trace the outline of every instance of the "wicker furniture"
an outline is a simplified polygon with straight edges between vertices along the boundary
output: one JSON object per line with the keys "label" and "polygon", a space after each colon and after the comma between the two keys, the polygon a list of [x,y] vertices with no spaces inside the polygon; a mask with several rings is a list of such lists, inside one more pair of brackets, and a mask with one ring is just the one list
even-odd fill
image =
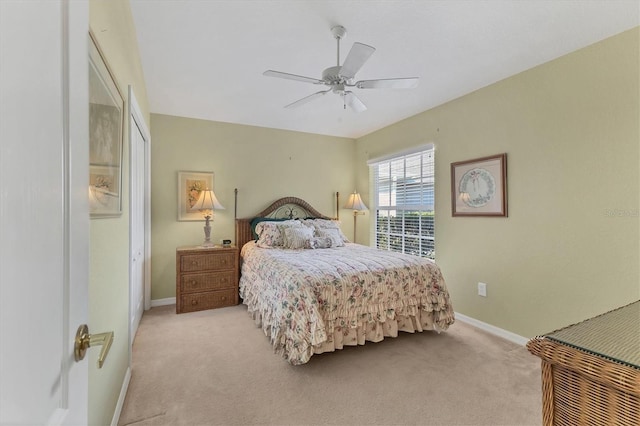
{"label": "wicker furniture", "polygon": [[176,313],[182,313],[229,306],[238,304],[238,249],[234,247],[179,247],[176,251]]}
{"label": "wicker furniture", "polygon": [[543,425],[621,425],[640,426],[640,301],[599,316],[531,340],[526,344],[529,351],[542,359]]}

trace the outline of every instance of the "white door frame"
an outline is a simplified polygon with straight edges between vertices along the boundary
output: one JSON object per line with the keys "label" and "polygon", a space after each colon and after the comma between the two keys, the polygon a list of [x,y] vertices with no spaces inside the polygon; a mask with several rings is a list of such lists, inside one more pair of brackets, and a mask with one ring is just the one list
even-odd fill
{"label": "white door frame", "polygon": [[[135,157],[131,151],[135,148],[133,143],[134,137],[134,133],[139,131],[144,140],[144,200],[143,204],[144,212],[144,252],[142,261],[144,266],[144,310],[150,309],[150,283],[151,271],[150,264],[151,252],[150,229],[150,148],[151,139],[149,130],[136,99],[133,88],[130,84],[128,88],[129,107],[130,175],[130,197],[133,197],[134,191],[131,189],[134,184],[133,174],[135,174],[133,160]],[[129,293],[131,294],[132,287],[137,284],[133,282],[133,275],[131,272],[133,269],[134,249],[133,245],[132,232],[130,232],[130,245],[129,243],[130,256]],[[138,323],[130,325],[129,336],[130,356],[131,354],[131,346],[133,342]],[[129,315],[129,319],[132,318],[135,301],[130,300]],[[133,227],[133,215],[130,213],[130,226]],[[130,205],[134,204],[130,200]]]}

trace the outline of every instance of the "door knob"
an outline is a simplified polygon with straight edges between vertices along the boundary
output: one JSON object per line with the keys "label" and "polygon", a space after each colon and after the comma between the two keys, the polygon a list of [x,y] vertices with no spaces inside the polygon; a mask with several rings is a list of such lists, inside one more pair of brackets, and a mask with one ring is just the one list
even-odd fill
{"label": "door knob", "polygon": [[102,367],[107,356],[113,340],[114,334],[113,332],[108,332],[97,334],[89,334],[88,325],[84,324],[78,327],[75,340],[74,351],[75,361],[80,362],[85,356],[86,352],[89,347],[102,346],[102,348],[98,358],[98,368],[102,368]]}

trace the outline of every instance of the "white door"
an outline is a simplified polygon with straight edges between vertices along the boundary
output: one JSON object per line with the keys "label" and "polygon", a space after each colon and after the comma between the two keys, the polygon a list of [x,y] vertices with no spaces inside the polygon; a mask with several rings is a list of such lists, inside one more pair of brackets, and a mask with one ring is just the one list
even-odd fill
{"label": "white door", "polygon": [[78,326],[87,322],[89,223],[87,196],[88,180],[88,2],[75,0],[0,0],[0,424],[87,424],[88,361],[74,362],[73,343]]}
{"label": "white door", "polygon": [[130,181],[130,272],[130,344],[132,344],[145,307],[145,280],[149,279],[146,269],[148,264],[146,240],[146,225],[145,220],[148,207],[145,202],[146,196],[146,180],[147,174],[146,161],[148,150],[148,132],[131,87],[129,87],[130,123],[130,160],[131,164]]}

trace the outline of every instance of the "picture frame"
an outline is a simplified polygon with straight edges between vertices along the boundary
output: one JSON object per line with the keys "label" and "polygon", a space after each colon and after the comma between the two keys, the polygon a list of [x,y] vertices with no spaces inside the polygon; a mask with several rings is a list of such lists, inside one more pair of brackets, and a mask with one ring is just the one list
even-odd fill
{"label": "picture frame", "polygon": [[451,163],[451,180],[452,216],[486,216],[507,217],[507,160],[506,153],[469,160]]}
{"label": "picture frame", "polygon": [[214,172],[178,171],[178,221],[206,221],[200,212],[191,212],[190,210],[193,205],[197,201],[201,191],[208,189],[213,189],[213,184]]}
{"label": "picture frame", "polygon": [[89,205],[91,218],[100,218],[117,217],[122,215],[122,166],[124,123],[124,99],[93,36],[90,33],[89,52]]}

